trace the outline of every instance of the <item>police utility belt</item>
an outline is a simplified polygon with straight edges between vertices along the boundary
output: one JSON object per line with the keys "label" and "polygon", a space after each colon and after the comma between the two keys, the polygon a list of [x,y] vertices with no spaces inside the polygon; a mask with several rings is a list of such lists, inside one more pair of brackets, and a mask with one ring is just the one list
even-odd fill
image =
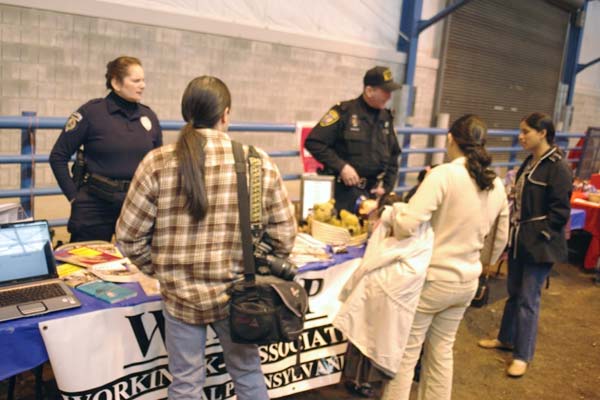
{"label": "police utility belt", "polygon": [[71,170],[73,181],[78,189],[85,185],[89,193],[98,198],[119,206],[123,203],[126,194],[130,185],[131,180],[115,180],[96,173],[88,172],[83,149],[79,148],[76,153],[76,157]]}
{"label": "police utility belt", "polygon": [[127,192],[129,188],[131,181],[129,180],[116,180],[98,174],[92,173],[88,173],[84,179],[86,183],[90,186],[94,186],[106,191],[111,192]]}
{"label": "police utility belt", "polygon": [[89,193],[103,200],[120,205],[123,201],[126,194],[129,188],[131,180],[116,180],[94,173],[86,173],[84,177],[84,183],[87,187]]}

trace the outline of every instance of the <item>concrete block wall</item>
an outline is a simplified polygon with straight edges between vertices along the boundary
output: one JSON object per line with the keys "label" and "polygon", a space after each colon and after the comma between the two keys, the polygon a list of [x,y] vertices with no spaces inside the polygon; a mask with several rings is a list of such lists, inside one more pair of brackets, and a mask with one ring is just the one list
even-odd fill
{"label": "concrete block wall", "polygon": [[[0,131],[0,154],[5,155],[12,155],[20,153],[21,134],[19,130],[14,130],[4,130]],[[2,164],[0,167],[0,188],[18,188],[20,185],[20,168],[18,164]]]}
{"label": "concrete block wall", "polygon": [[[419,56],[418,61],[421,65],[415,72],[415,84],[417,88],[416,93],[414,110],[414,114],[410,119],[412,126],[421,127],[435,126],[436,121],[433,114],[434,110],[434,101],[436,93],[436,86],[438,70],[438,65],[437,60]],[[429,135],[411,135],[411,148],[424,148],[428,147]],[[426,164],[426,154],[409,154],[407,166],[418,166]],[[416,173],[407,176],[407,183],[416,182]]]}
{"label": "concrete block wall", "polygon": [[[66,116],[87,100],[105,95],[104,76],[106,63],[122,54],[134,55],[142,60],[146,74],[147,87],[143,102],[153,108],[162,120],[180,120],[180,97],[186,85],[193,77],[204,74],[216,75],[227,83],[233,94],[232,118],[236,122],[260,122],[291,123],[298,120],[317,121],[335,102],[355,97],[360,93],[364,71],[375,64],[390,65],[398,81],[403,79],[404,65],[336,53],[334,48],[329,52],[223,36],[6,5],[0,5],[0,115],[17,115],[24,111],[35,111],[41,116]],[[414,115],[408,121],[415,126],[433,126],[435,121],[433,113],[438,69],[438,61],[429,55],[420,54],[416,74],[417,89]],[[280,133],[232,133],[233,138],[260,146],[267,151],[296,150],[298,141],[296,135]],[[577,93],[575,99],[575,116],[572,131],[581,131],[593,124],[600,97],[597,93]],[[0,153],[11,154],[18,152],[19,131],[0,133]],[[36,147],[38,153],[49,153],[59,131],[49,130],[37,132]],[[19,166],[11,165],[0,169],[0,187],[18,187]],[[36,167],[36,187],[51,187],[56,185],[48,165],[39,163]],[[297,158],[276,158],[283,174],[296,174],[302,172]],[[427,145],[427,135],[414,135],[410,147],[423,147]],[[408,165],[422,165],[425,161],[425,155],[409,155]],[[298,182],[287,182],[293,198],[299,197]],[[165,132],[166,143],[175,141],[178,132]],[[415,176],[409,176],[406,183],[410,185]]]}
{"label": "concrete block wall", "polygon": [[[226,82],[233,94],[232,120],[236,122],[258,122],[291,123],[298,120],[317,120],[336,102],[358,96],[362,88],[362,78],[365,70],[375,65],[389,65],[398,81],[403,79],[404,65],[340,54],[294,47],[275,43],[260,42],[214,35],[7,5],[0,5],[0,74],[1,80],[0,115],[20,115],[21,111],[36,111],[39,116],[66,116],[90,99],[105,96],[104,78],[106,62],[126,53],[140,58],[145,70],[147,86],[143,102],[153,108],[161,120],[180,120],[180,99],[186,84],[195,76],[206,74],[218,76]],[[270,150],[297,150],[298,139],[292,134],[252,134],[234,135],[242,140]],[[59,131],[38,132],[37,153],[49,153]],[[283,174],[301,173],[301,167],[297,159],[277,158],[277,162]],[[48,167],[40,165],[36,185],[40,187],[56,185]],[[6,132],[0,132],[0,152],[12,152],[13,139],[7,139]],[[2,168],[0,172],[0,186],[5,187],[13,184]],[[176,140],[177,132],[166,132],[165,142]],[[298,197],[297,184],[290,184],[292,197]]]}
{"label": "concrete block wall", "polygon": [[581,90],[575,92],[573,100],[574,109],[573,120],[570,131],[573,132],[585,132],[589,126],[596,127],[600,126],[600,91],[596,90]]}

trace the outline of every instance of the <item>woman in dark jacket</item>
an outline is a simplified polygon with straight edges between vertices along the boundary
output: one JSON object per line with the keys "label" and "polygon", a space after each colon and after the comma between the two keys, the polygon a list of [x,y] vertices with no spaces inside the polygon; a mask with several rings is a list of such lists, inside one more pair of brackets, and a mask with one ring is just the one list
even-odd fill
{"label": "woman in dark jacket", "polygon": [[[71,242],[94,240],[110,241],[131,179],[139,163],[149,151],[162,145],[162,131],[156,114],[148,107],[140,103],[145,88],[144,71],[138,58],[126,56],[121,56],[107,64],[106,79],[106,86],[110,91],[106,97],[92,100],[81,106],[77,111],[72,113],[51,152],[49,159],[51,167],[58,183],[71,205],[71,212],[67,228],[71,234]],[[77,151],[77,166],[73,171],[73,176],[69,173],[68,162]],[[82,153],[77,150],[83,148]]]}
{"label": "woman in dark jacket", "polygon": [[509,257],[507,285],[509,296],[505,306],[500,330],[497,339],[481,339],[478,344],[484,348],[494,348],[513,349],[513,360],[506,373],[513,378],[524,375],[533,356],[535,348],[542,285],[549,274],[553,263],[566,261],[567,255],[567,246],[565,236],[565,228],[570,215],[570,198],[572,187],[572,173],[559,148],[554,145],[555,130],[551,117],[541,113],[533,113],[521,120],[520,127],[519,140],[523,148],[530,153],[517,172],[513,205],[511,212],[511,232],[509,242]]}

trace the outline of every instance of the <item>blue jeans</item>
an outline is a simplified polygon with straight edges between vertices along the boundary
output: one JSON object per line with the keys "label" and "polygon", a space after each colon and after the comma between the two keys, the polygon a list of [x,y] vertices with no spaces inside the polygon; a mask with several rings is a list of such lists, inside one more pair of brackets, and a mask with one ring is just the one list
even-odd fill
{"label": "blue jeans", "polygon": [[526,263],[509,257],[507,285],[509,297],[505,305],[501,326],[498,337],[501,342],[513,345],[513,358],[528,362],[533,358],[536,342],[540,303],[542,285],[548,276],[552,267],[552,263]]}
{"label": "blue jeans", "polygon": [[[169,361],[169,369],[173,379],[168,389],[168,399],[173,400],[197,400],[203,398],[202,393],[206,377],[205,352],[207,325],[193,325],[185,323],[172,316],[163,308],[166,332],[166,344]],[[257,346],[232,343],[230,333],[229,320],[225,319],[211,323],[212,327],[217,334],[222,348],[227,371],[233,379],[236,394],[238,400],[265,400],[269,399],[263,373],[261,367]]]}

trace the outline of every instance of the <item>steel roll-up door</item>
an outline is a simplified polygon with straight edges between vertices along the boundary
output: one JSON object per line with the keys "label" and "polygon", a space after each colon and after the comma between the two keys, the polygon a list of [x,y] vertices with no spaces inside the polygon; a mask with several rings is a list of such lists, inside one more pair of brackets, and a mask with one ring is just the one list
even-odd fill
{"label": "steel roll-up door", "polygon": [[[533,111],[541,111],[553,115],[560,78],[563,53],[569,19],[568,12],[543,0],[475,0],[456,11],[448,18],[438,88],[438,112],[449,113],[451,121],[466,113],[474,113],[484,118],[490,128],[505,129],[517,129],[521,117]],[[511,145],[496,138],[490,145],[499,146]],[[496,160],[507,157],[495,155]]]}

